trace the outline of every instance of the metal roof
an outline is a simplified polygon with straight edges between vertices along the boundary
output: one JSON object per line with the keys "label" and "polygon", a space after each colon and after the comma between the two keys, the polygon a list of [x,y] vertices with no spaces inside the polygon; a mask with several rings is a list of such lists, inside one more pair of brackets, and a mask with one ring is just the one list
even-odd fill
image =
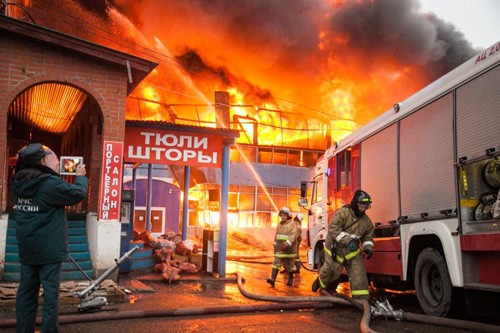
{"label": "metal roof", "polygon": [[140,127],[153,128],[164,129],[172,131],[187,131],[197,133],[212,134],[219,135],[225,138],[232,139],[238,138],[240,136],[240,132],[236,130],[228,129],[197,126],[177,124],[169,122],[161,121],[153,121],[131,120],[126,120],[126,127]]}

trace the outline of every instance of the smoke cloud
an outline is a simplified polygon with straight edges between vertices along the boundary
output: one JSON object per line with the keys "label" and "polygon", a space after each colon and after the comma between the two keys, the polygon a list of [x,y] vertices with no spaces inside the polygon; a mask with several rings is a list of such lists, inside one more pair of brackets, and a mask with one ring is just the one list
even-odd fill
{"label": "smoke cloud", "polygon": [[157,34],[171,51],[178,55],[194,49],[206,67],[223,68],[227,79],[229,72],[246,79],[253,88],[259,86],[271,92],[273,96],[297,102],[339,117],[350,117],[334,107],[331,102],[340,91],[356,89],[348,94],[356,106],[345,111],[365,122],[387,109],[396,101],[402,100],[473,56],[475,49],[453,25],[445,22],[432,14],[420,13],[418,0],[384,0],[338,1],[318,0],[176,1],[164,1],[157,3],[146,1],[115,0],[113,4],[122,11],[147,34]]}
{"label": "smoke cloud", "polygon": [[[377,57],[391,57],[404,64],[420,66],[424,71],[428,70],[430,80],[441,75],[472,57],[475,51],[472,46],[452,24],[446,23],[433,14],[424,14],[419,12],[420,4],[415,0],[379,0],[377,1],[346,1],[335,9],[333,15],[329,21],[328,33],[334,41],[339,35],[344,41],[342,47],[330,46],[337,52],[346,50],[350,53],[357,53],[369,55],[363,58],[366,69],[369,71]],[[430,71],[426,66],[431,66]]]}

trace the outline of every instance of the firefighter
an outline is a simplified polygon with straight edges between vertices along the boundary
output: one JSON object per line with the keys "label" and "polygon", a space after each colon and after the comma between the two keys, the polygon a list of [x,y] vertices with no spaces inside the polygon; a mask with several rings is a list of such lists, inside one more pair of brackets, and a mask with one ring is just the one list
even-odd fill
{"label": "firefighter", "polygon": [[274,258],[271,278],[267,279],[267,281],[273,288],[280,268],[284,265],[288,278],[287,285],[291,286],[293,283],[293,275],[296,269],[295,266],[295,261],[297,246],[297,228],[295,222],[293,222],[289,208],[284,207],[279,210],[280,223],[277,225],[274,243]]}
{"label": "firefighter", "polygon": [[301,262],[299,251],[300,246],[302,238],[301,239],[302,231],[302,226],[301,224],[303,219],[303,215],[300,213],[298,213],[293,220],[296,223],[297,227],[297,248],[296,252],[297,254],[295,260],[295,265],[296,269],[295,274],[300,274]]}
{"label": "firefighter", "polygon": [[[357,190],[354,195],[350,204],[343,207],[336,211],[330,222],[328,231],[325,242],[325,262],[312,286],[314,293],[320,289],[328,289],[332,287],[340,277],[344,267],[349,276],[352,297],[358,299],[369,299],[368,281],[363,259],[361,253],[364,252],[366,259],[370,259],[373,253],[373,240],[374,228],[368,215],[366,215],[366,210],[370,208],[372,201],[368,193],[361,190]],[[360,249],[360,241],[363,245]]]}

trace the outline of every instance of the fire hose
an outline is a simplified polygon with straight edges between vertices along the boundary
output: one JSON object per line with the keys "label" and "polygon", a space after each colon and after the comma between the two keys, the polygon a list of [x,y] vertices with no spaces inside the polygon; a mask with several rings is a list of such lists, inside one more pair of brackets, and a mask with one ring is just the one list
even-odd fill
{"label": "fire hose", "polygon": [[[239,291],[246,297],[251,299],[289,304],[278,304],[256,305],[207,307],[172,309],[136,310],[114,312],[101,312],[64,315],[59,316],[59,323],[63,324],[144,318],[190,316],[214,314],[243,313],[250,313],[260,311],[274,311],[308,309],[323,309],[330,308],[335,304],[353,306],[364,312],[360,325],[360,332],[365,333],[377,333],[369,328],[370,316],[389,318],[416,322],[479,332],[500,332],[500,327],[492,325],[474,322],[422,315],[411,313],[405,313],[401,310],[393,310],[388,302],[376,302],[375,306],[370,307],[367,301],[359,302],[343,294],[335,294],[335,296],[323,291],[322,297],[312,296],[288,296],[284,297],[263,295],[256,294],[249,292],[243,288],[242,279],[240,273],[236,273]],[[16,327],[16,319],[0,320],[0,328]],[[36,324],[41,325],[41,318],[37,317]]]}
{"label": "fire hose", "polygon": [[[242,313],[249,313],[267,311],[297,310],[304,309],[314,309],[329,308],[333,305],[324,303],[313,303],[308,302],[304,303],[277,304],[259,305],[227,306],[189,308],[171,309],[139,310],[134,310],[114,312],[104,312],[86,313],[63,315],[59,316],[59,324],[83,323],[88,322],[136,319],[140,319],[158,317],[169,317],[190,316],[215,314]],[[16,327],[16,319],[8,319],[6,320],[0,320],[0,328]],[[37,317],[36,324],[41,325],[41,318]]]}
{"label": "fire hose", "polygon": [[[361,324],[361,332],[365,332],[363,326],[369,329],[368,324],[370,321],[370,314],[374,317],[382,317],[388,319],[393,319],[397,321],[407,321],[455,328],[460,329],[466,329],[478,332],[491,332],[493,333],[500,332],[500,326],[462,320],[425,315],[408,312],[404,312],[401,310],[394,310],[387,300],[383,301],[376,300],[374,304],[371,308],[367,302],[361,303],[343,294],[337,294],[333,295],[323,290],[321,293],[324,296],[318,299],[326,299],[323,301],[317,299],[319,297],[277,297],[253,294],[246,291],[243,287],[239,273],[235,273],[238,279],[238,286],[242,294],[248,298],[266,301],[283,302],[329,302],[341,305],[350,305],[363,312],[363,316]],[[306,267],[301,261],[301,266],[309,271],[314,271]],[[263,262],[253,262],[261,264]]]}
{"label": "fire hose", "polygon": [[360,325],[360,331],[363,333],[377,333],[371,329],[370,330],[369,323],[371,318],[370,307],[367,301],[363,301],[359,302],[352,299],[349,300],[330,295],[321,297],[313,296],[287,296],[283,297],[279,296],[274,296],[255,294],[244,289],[240,273],[235,273],[239,290],[245,297],[256,300],[278,302],[284,302],[288,303],[299,302],[314,302],[319,303],[323,302],[343,305],[354,306],[363,310],[363,316]]}
{"label": "fire hose", "polygon": [[[275,304],[259,305],[237,306],[230,306],[195,308],[170,309],[123,311],[112,313],[106,313],[102,312],[94,313],[87,313],[71,315],[61,315],[59,318],[59,324],[64,324],[89,322],[128,319],[158,317],[193,316],[197,315],[239,313],[248,313],[260,311],[275,311],[288,310],[311,309],[320,309],[331,308],[333,304],[350,305],[349,301],[336,297],[282,297],[278,302],[285,302],[290,304]],[[252,294],[242,288],[242,279],[240,274],[236,273],[238,280],[238,286],[243,295],[247,297],[262,300],[274,300],[269,296]],[[361,333],[377,333],[369,329],[367,324],[370,319],[369,305],[368,310],[363,317],[361,328]],[[0,321],[0,328],[5,327],[13,327],[17,324],[15,319]],[[37,318],[37,324],[41,324],[41,318]],[[286,298],[286,301],[281,300]]]}
{"label": "fire hose", "polygon": [[242,280],[239,273],[235,273],[237,276],[239,290],[245,296],[252,299],[277,302],[328,302],[343,305],[349,305],[363,311],[363,316],[360,325],[360,331],[363,333],[367,332],[372,333],[376,332],[370,329],[369,324],[371,317],[382,317],[402,321],[402,320],[421,323],[467,330],[478,332],[482,332],[493,333],[500,332],[500,326],[468,321],[410,313],[399,310],[394,310],[387,300],[383,301],[376,301],[374,306],[370,306],[368,301],[358,301],[342,294],[336,294],[334,296],[325,291],[321,291],[322,297],[296,296],[273,296],[253,294],[247,291],[243,288]]}

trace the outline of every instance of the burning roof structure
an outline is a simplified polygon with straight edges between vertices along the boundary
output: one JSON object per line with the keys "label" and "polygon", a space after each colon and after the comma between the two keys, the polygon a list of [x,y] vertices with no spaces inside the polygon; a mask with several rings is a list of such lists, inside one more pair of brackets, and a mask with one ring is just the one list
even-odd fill
{"label": "burning roof structure", "polygon": [[214,91],[229,91],[233,128],[247,132],[239,138],[241,143],[253,143],[258,135],[259,144],[273,145],[279,142],[283,145],[300,142],[302,135],[323,145],[326,137],[336,141],[471,57],[476,50],[454,26],[431,14],[420,13],[418,0],[264,0],[212,1],[76,0],[9,0],[19,6],[6,6],[7,15],[26,20],[74,36],[149,59],[160,64],[133,92],[127,103],[127,120],[161,120],[190,125],[215,126],[213,98]]}

